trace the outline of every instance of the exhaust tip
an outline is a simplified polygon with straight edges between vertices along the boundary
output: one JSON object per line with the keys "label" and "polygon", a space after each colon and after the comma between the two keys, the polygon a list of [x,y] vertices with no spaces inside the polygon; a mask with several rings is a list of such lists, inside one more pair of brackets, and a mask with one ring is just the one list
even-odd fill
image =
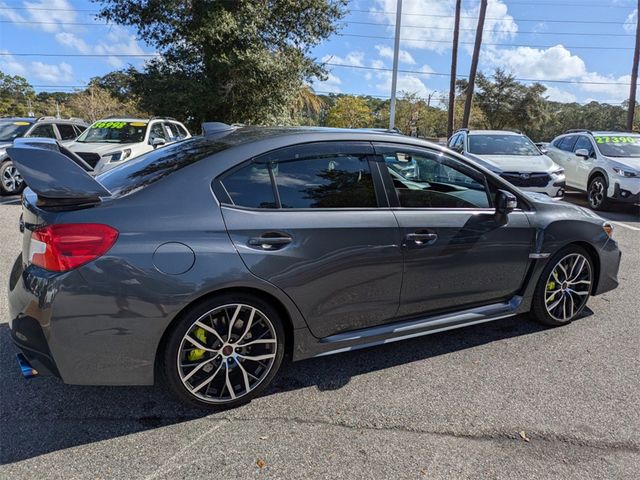
{"label": "exhaust tip", "polygon": [[32,366],[24,354],[20,353],[16,355],[16,357],[22,374],[25,379],[30,379],[35,377],[39,375],[37,370],[32,367]]}

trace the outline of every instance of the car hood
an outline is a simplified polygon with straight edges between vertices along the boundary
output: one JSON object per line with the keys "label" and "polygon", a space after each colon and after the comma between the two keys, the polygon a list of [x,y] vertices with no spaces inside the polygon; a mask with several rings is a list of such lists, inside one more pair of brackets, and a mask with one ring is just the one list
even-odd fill
{"label": "car hood", "polygon": [[480,155],[468,154],[469,158],[481,164],[495,172],[547,172],[559,167],[546,155],[534,155],[530,156],[516,155]]}
{"label": "car hood", "polygon": [[90,143],[74,142],[66,147],[75,152],[89,152],[98,154],[102,156],[109,153],[114,152],[120,151],[127,148],[131,148],[133,146],[138,144],[134,143],[120,144],[108,143]]}
{"label": "car hood", "polygon": [[606,157],[613,163],[618,164],[623,167],[626,166],[631,168],[637,171],[640,171],[640,158],[636,157]]}

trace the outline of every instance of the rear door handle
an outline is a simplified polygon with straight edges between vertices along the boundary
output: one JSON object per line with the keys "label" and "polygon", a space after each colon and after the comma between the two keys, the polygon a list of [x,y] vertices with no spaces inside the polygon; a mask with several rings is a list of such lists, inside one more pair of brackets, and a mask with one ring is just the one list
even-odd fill
{"label": "rear door handle", "polygon": [[438,235],[435,233],[411,233],[406,235],[406,240],[412,243],[416,246],[426,246],[431,245],[437,241]]}
{"label": "rear door handle", "polygon": [[292,242],[292,237],[285,235],[277,235],[271,234],[271,235],[249,238],[248,244],[253,247],[257,247],[264,250],[275,250],[283,247]]}

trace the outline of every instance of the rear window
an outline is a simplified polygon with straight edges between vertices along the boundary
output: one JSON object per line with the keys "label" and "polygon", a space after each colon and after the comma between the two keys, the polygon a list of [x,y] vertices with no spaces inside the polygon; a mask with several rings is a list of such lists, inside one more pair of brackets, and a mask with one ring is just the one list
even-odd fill
{"label": "rear window", "polygon": [[98,181],[114,195],[125,195],[157,181],[170,174],[213,154],[229,148],[230,143],[213,142],[203,138],[197,138],[149,152],[131,160],[97,177]]}

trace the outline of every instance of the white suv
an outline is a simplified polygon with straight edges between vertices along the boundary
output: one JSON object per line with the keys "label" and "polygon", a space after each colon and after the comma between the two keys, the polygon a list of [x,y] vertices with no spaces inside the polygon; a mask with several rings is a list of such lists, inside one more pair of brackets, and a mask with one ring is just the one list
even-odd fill
{"label": "white suv", "polygon": [[184,125],[171,118],[154,118],[148,119],[126,118],[109,118],[100,120],[94,123],[68,147],[72,151],[78,155],[94,169],[92,173],[96,175],[104,172],[126,161],[165,145],[191,136]]}
{"label": "white suv", "polygon": [[515,186],[527,191],[546,194],[551,197],[562,198],[565,190],[565,179],[564,170],[550,158],[541,152],[528,137],[518,132],[502,130],[475,130],[461,129],[452,136],[448,143],[449,148],[462,154],[494,172]]}
{"label": "white suv", "polygon": [[571,130],[554,139],[548,147],[548,155],[565,168],[567,186],[587,193],[589,204],[592,209],[599,210],[606,209],[611,202],[640,203],[640,135],[621,132],[593,132],[586,130]]}

